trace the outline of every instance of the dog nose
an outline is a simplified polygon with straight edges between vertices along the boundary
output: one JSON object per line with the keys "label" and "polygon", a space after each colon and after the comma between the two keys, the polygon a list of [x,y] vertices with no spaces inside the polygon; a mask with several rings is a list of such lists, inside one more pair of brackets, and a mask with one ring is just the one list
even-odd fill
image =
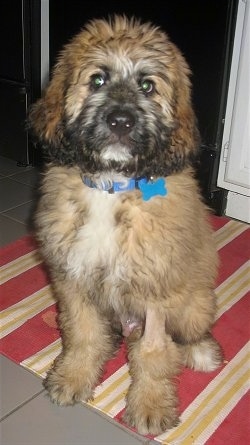
{"label": "dog nose", "polygon": [[111,131],[119,136],[129,133],[133,127],[135,123],[135,119],[133,115],[128,111],[114,111],[108,115],[107,118],[107,122],[109,127]]}

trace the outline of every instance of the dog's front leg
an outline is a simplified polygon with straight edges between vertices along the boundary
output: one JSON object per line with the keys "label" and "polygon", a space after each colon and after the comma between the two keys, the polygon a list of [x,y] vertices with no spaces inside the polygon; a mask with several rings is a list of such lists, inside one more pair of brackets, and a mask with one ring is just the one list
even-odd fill
{"label": "dog's front leg", "polygon": [[56,359],[44,382],[44,386],[48,390],[51,400],[60,405],[70,405],[80,401],[86,401],[92,398],[94,389],[102,372],[104,363],[114,353],[114,343],[111,336],[111,328],[107,320],[101,316],[94,306],[84,301],[82,297],[75,294],[72,299],[69,293],[66,298],[60,300],[59,305],[59,322],[61,331],[63,348],[61,353]]}
{"label": "dog's front leg", "polygon": [[178,414],[177,410],[178,402],[175,385],[173,379],[179,372],[181,360],[178,349],[170,337],[165,333],[165,315],[158,310],[153,308],[148,308],[146,315],[146,320],[144,333],[142,337],[137,341],[129,343],[129,351],[128,355],[129,359],[130,371],[132,381],[127,396],[127,404],[124,419],[128,424],[136,428],[141,434],[158,434],[174,426],[178,423]]}

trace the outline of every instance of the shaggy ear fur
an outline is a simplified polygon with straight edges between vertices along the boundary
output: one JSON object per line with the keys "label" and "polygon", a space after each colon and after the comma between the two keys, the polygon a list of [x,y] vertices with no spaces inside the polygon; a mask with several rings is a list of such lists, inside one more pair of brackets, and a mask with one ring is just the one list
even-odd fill
{"label": "shaggy ear fur", "polygon": [[190,70],[184,58],[176,47],[175,51],[176,57],[176,66],[173,90],[176,96],[175,121],[175,127],[171,136],[171,146],[175,157],[190,159],[195,158],[200,141],[200,136],[197,125],[197,120],[193,108],[191,93]]}
{"label": "shaggy ear fur", "polygon": [[66,78],[63,63],[59,62],[54,71],[51,82],[45,91],[43,97],[36,102],[30,109],[28,120],[28,126],[42,145],[43,146],[51,146],[59,147],[63,136],[63,124],[64,102],[64,95]]}

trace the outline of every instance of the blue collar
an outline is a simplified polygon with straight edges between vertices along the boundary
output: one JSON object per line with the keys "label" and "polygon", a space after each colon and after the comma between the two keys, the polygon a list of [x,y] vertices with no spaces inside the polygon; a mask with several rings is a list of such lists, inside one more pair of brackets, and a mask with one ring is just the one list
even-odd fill
{"label": "blue collar", "polygon": [[[126,183],[113,181],[113,182],[108,181],[101,184],[101,190],[106,191],[111,194],[119,192],[132,191],[130,190],[138,189],[141,191],[143,200],[146,201],[150,200],[153,196],[166,196],[168,192],[165,178],[161,177],[155,180],[151,179],[148,182],[148,179],[144,177],[140,178],[128,178]],[[89,187],[97,189],[98,188],[95,182],[93,182],[88,176],[83,176],[82,179],[84,184]]]}
{"label": "blue collar", "polygon": [[[143,178],[129,178],[128,177],[126,185],[122,182],[118,182],[114,181],[111,184],[109,181],[105,182],[102,183],[101,191],[106,191],[111,194],[115,193],[120,192],[130,191],[136,189],[140,189],[140,185],[147,184],[148,181],[146,177],[141,177]],[[95,182],[90,179],[89,177],[83,175],[82,179],[84,184],[89,187],[97,189],[98,188]]]}

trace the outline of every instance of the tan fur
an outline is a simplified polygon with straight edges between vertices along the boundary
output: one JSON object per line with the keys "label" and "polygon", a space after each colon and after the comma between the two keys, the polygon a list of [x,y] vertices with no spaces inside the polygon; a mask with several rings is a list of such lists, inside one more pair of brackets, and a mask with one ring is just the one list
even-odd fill
{"label": "tan fur", "polygon": [[[131,319],[138,321],[127,340],[131,382],[127,397],[125,421],[142,433],[157,434],[178,423],[178,400],[174,379],[184,365],[207,371],[215,369],[221,362],[221,350],[210,333],[215,318],[216,304],[213,289],[217,271],[217,256],[208,219],[210,214],[202,201],[192,169],[189,165],[165,178],[168,192],[166,196],[156,196],[145,202],[139,190],[110,194],[104,191],[87,187],[82,180],[82,168],[77,165],[56,165],[52,162],[46,168],[41,187],[41,196],[35,217],[35,221],[40,249],[50,270],[53,289],[59,305],[59,321],[64,349],[47,376],[45,383],[52,400],[62,405],[90,399],[101,376],[104,364],[116,351],[123,321]],[[133,21],[133,27],[125,18],[117,17],[112,27],[103,21],[94,21],[65,48],[55,69],[52,81],[44,96],[34,107],[31,113],[32,125],[39,138],[47,143],[59,144],[63,137],[62,118],[66,116],[70,123],[76,120],[89,93],[86,79],[109,57],[121,75],[128,76],[128,72],[135,65],[149,65],[158,92],[147,105],[163,113],[168,126],[172,128],[170,153],[183,155],[195,150],[196,129],[190,98],[190,85],[187,75],[189,71],[185,61],[177,49],[160,30]],[[119,66],[119,58],[126,58],[126,67]],[[164,72],[162,77],[154,73],[156,69]]]}

